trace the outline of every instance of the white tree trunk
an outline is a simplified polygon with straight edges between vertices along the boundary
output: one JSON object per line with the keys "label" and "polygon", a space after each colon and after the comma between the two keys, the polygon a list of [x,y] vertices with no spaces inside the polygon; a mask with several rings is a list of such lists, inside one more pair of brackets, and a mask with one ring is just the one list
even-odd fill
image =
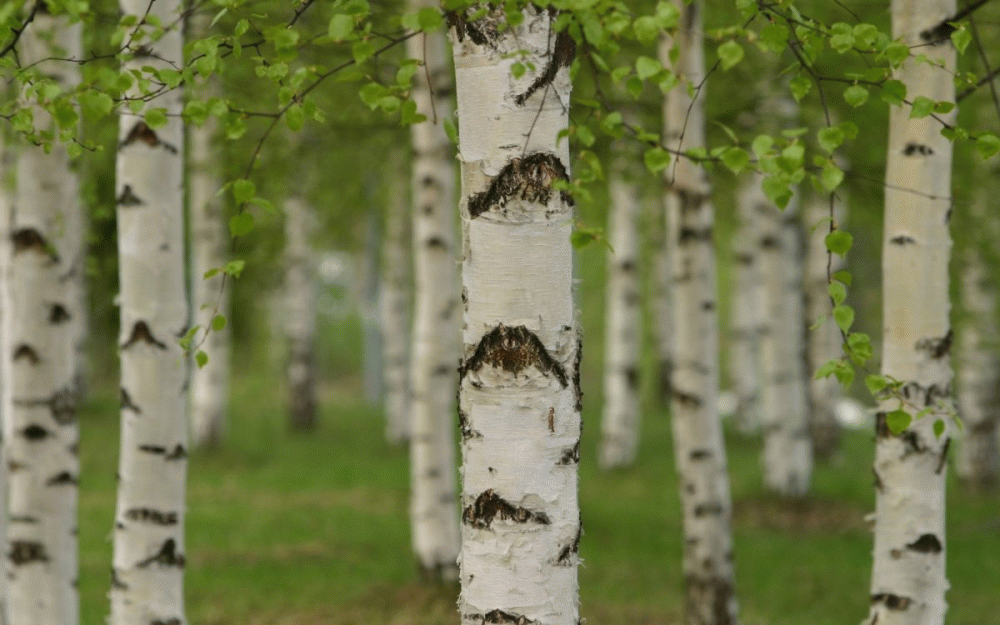
{"label": "white tree trunk", "polygon": [[316,271],[316,256],[312,246],[312,237],[315,230],[315,217],[306,203],[301,198],[293,197],[285,202],[285,271],[284,303],[286,344],[288,345],[287,375],[289,410],[289,427],[293,430],[313,430],[316,425],[315,357],[317,280]]}
{"label": "white tree trunk", "polygon": [[[579,343],[572,286],[572,200],[551,185],[568,177],[568,141],[557,136],[566,128],[571,86],[568,69],[576,48],[570,36],[553,32],[554,14],[527,6],[523,23],[513,28],[506,23],[503,10],[491,10],[473,23],[456,14],[451,17],[458,103],[462,173],[463,275],[465,309],[464,358],[460,370],[459,415],[463,437],[463,507],[460,614],[463,625],[490,623],[543,623],[547,625],[578,625],[578,546],[581,530],[577,489],[580,432]],[[520,78],[512,77],[511,65],[520,60],[533,67]]]}
{"label": "white tree trunk", "polygon": [[665,408],[670,404],[670,388],[673,363],[674,328],[673,291],[672,269],[674,252],[668,225],[666,224],[664,203],[658,201],[651,204],[654,212],[652,234],[652,290],[650,306],[653,317],[653,326],[656,337],[655,353],[658,361],[657,395],[661,406]]}
{"label": "white tree trunk", "polygon": [[[829,457],[839,446],[840,427],[836,416],[835,407],[842,395],[842,388],[836,377],[832,376],[816,379],[815,372],[826,362],[841,357],[843,340],[839,328],[831,316],[832,302],[829,293],[829,274],[842,269],[844,265],[843,257],[829,254],[824,240],[830,232],[830,197],[811,197],[805,204],[804,224],[807,235],[805,266],[805,295],[806,307],[805,322],[810,329],[822,316],[826,320],[817,328],[808,330],[806,341],[809,409],[811,435],[815,452],[819,457]],[[834,219],[840,226],[843,220],[843,204],[836,199]]]}
{"label": "white tree trunk", "polygon": [[[886,176],[886,196],[883,257],[883,374],[903,382],[899,392],[914,422],[897,437],[887,427],[887,412],[899,409],[900,401],[892,397],[881,402],[876,424],[875,480],[876,498],[870,625],[943,625],[946,610],[945,541],[945,478],[950,414],[953,410],[950,346],[948,267],[951,245],[948,224],[950,209],[952,144],[940,134],[941,123],[932,117],[911,120],[909,106],[890,110]],[[955,13],[955,0],[892,0],[893,35],[928,56],[936,65],[908,59],[895,74],[906,86],[908,99],[923,96],[936,101],[954,101],[955,51],[949,39],[929,45],[922,33],[927,33]],[[932,429],[939,420],[946,427],[939,438]],[[937,117],[949,122],[954,113]],[[916,418],[923,409],[930,412]]]}
{"label": "white tree trunk", "polygon": [[785,496],[801,496],[808,492],[812,469],[812,445],[809,430],[805,376],[805,356],[804,352],[805,322],[803,289],[801,233],[796,214],[798,201],[795,197],[783,211],[772,205],[760,189],[760,177],[753,178],[757,196],[755,204],[760,222],[761,267],[764,274],[765,288],[764,306],[769,322],[761,342],[763,380],[762,397],[763,453],[764,483],[767,488]]}
{"label": "white tree trunk", "polygon": [[634,463],[638,446],[640,421],[639,390],[639,362],[641,337],[640,282],[638,273],[639,245],[638,221],[641,207],[635,184],[624,177],[628,174],[617,170],[612,175],[609,185],[611,201],[608,239],[613,251],[608,256],[607,270],[608,274],[606,302],[604,398],[600,460],[601,467],[608,468],[629,466]]}
{"label": "white tree trunk", "polygon": [[[9,344],[6,317],[6,300],[9,287],[11,258],[10,235],[9,225],[14,197],[14,179],[16,168],[16,163],[7,130],[0,135],[0,353],[6,353],[9,349]],[[2,397],[8,381],[6,371],[9,367],[0,360],[0,502],[8,502],[9,480],[8,456],[9,440],[6,433],[6,423],[9,418],[4,410]],[[0,569],[0,625],[6,625],[10,623],[8,612],[7,571],[9,566],[5,563]],[[0,514],[0,544],[7,546],[8,527],[6,506]]]}
{"label": "white tree trunk", "polygon": [[397,445],[410,437],[410,385],[409,381],[411,322],[411,258],[412,218],[403,176],[399,172],[408,171],[401,150],[395,150],[387,174],[390,179],[390,188],[387,199],[386,222],[386,236],[384,240],[382,276],[379,303],[383,339],[384,385],[385,389],[384,406],[386,421],[386,441]]}
{"label": "white tree trunk", "polygon": [[760,195],[758,180],[752,179],[741,188],[737,198],[738,224],[733,236],[734,280],[732,329],[730,347],[729,370],[737,402],[735,414],[737,427],[745,434],[758,430],[761,424],[761,342],[764,329],[768,323],[764,307],[765,297],[764,276],[761,265],[760,237],[756,204]]}
{"label": "white tree trunk", "polygon": [[[121,444],[111,592],[111,625],[146,625],[157,622],[181,625],[186,621],[183,600],[185,482],[187,462],[186,386],[188,373],[187,358],[177,342],[190,323],[185,279],[184,222],[182,93],[174,90],[152,99],[148,106],[166,108],[167,124],[155,130],[148,127],[139,116],[123,113],[120,122],[120,141],[117,162],[118,184],[118,237],[120,261],[121,351]],[[179,28],[172,28],[158,41],[147,44],[153,54],[126,62],[125,68],[180,66],[182,39]],[[141,17],[148,11],[166,25],[176,22],[181,8],[177,0],[122,0],[122,13]]]}
{"label": "white tree trunk", "polygon": [[[189,187],[191,242],[191,279],[194,322],[204,328],[195,338],[209,357],[207,365],[193,368],[190,389],[192,446],[213,447],[220,445],[226,433],[229,382],[231,337],[229,321],[229,285],[221,273],[205,280],[205,272],[225,264],[230,239],[225,218],[225,202],[219,194],[222,151],[213,145],[218,129],[213,117],[202,126],[192,126],[189,130]],[[200,37],[208,34],[210,14],[195,14],[193,27]],[[207,331],[215,314],[224,316],[227,322],[221,331]],[[214,86],[209,86],[209,92],[214,91]]]}
{"label": "white tree trunk", "polygon": [[[667,187],[664,201],[673,252],[675,352],[671,382],[671,405],[676,463],[678,468],[684,532],[685,620],[691,625],[727,625],[737,623],[731,529],[731,500],[721,422],[717,411],[719,379],[715,250],[713,242],[713,208],[707,176],[701,166],[685,158],[677,158],[665,171]],[[684,150],[705,146],[705,119],[704,60],[701,3],[672,0],[682,16],[674,38],[664,38],[660,45],[660,59],[664,66],[672,65],[682,80],[698,87],[693,104],[684,84],[671,91],[665,99],[663,114],[663,137],[668,150]],[[676,56],[671,64],[672,48]]]}
{"label": "white tree trunk", "polygon": [[[427,121],[410,126],[413,149],[412,174],[413,243],[415,302],[411,378],[412,389],[410,454],[411,466],[411,523],[413,548],[420,567],[430,578],[457,579],[460,541],[456,489],[456,463],[454,449],[454,414],[458,379],[457,366],[461,353],[460,338],[461,309],[457,268],[455,203],[455,164],[452,147],[442,124],[452,113],[448,49],[444,33],[428,33],[407,41],[408,57],[423,60],[424,66],[416,75],[416,83],[412,94],[418,112],[427,116]],[[410,2],[410,10],[437,6],[436,1],[419,0]]]}
{"label": "white tree trunk", "polygon": [[[77,180],[64,145],[56,143],[47,155],[40,146],[26,145],[18,158],[16,195],[5,226],[9,228],[5,247],[7,270],[2,299],[4,347],[2,412],[9,473],[7,508],[6,564],[8,615],[11,623],[39,625],[68,625],[79,621],[76,523],[79,469],[77,456],[78,430],[76,419],[77,385],[76,350],[80,330],[74,320],[79,311],[83,237]],[[28,66],[49,57],[80,54],[80,26],[70,26],[67,18],[38,14],[20,39],[19,61]],[[75,64],[45,63],[35,68],[60,83],[62,89],[71,89],[80,80]],[[41,107],[32,106],[36,124],[47,126],[52,120]]]}

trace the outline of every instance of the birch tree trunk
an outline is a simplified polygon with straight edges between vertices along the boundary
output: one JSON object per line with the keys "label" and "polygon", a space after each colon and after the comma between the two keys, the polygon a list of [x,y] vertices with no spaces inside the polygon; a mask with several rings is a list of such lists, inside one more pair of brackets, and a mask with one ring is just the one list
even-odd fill
{"label": "birch tree trunk", "polygon": [[[805,205],[805,224],[807,235],[805,266],[806,325],[810,328],[823,316],[826,320],[817,328],[808,330],[806,342],[808,367],[807,371],[810,427],[814,450],[819,457],[827,458],[839,448],[840,428],[836,415],[835,407],[842,394],[840,382],[833,376],[816,379],[815,373],[823,364],[842,355],[842,338],[839,328],[831,316],[832,304],[829,293],[829,274],[842,269],[844,265],[842,257],[828,252],[824,239],[830,233],[830,198],[812,197]],[[839,203],[834,206],[834,219],[839,225],[843,220],[843,205]]]}
{"label": "birch tree trunk", "polygon": [[[8,130],[0,135],[0,353],[9,353],[10,343],[5,319],[7,315],[6,300],[8,296],[10,280],[11,250],[11,233],[9,227],[15,191],[14,182],[16,164]],[[9,491],[9,474],[8,459],[10,442],[6,424],[9,419],[9,413],[3,408],[3,397],[9,380],[6,371],[10,368],[4,360],[0,360],[0,502],[7,502]],[[4,563],[0,577],[0,625],[8,625],[10,621],[8,611],[8,587],[7,572],[8,566]],[[0,544],[7,546],[8,528],[6,503],[0,515]]]}
{"label": "birch tree trunk", "polygon": [[314,349],[316,332],[316,261],[311,241],[315,228],[315,218],[307,204],[301,198],[293,197],[285,202],[285,224],[286,232],[285,255],[285,330],[288,348],[287,375],[289,410],[289,426],[291,430],[308,431],[316,428],[315,353]]}
{"label": "birch tree trunk", "polygon": [[[117,167],[118,183],[117,215],[120,264],[121,348],[121,436],[118,496],[115,521],[110,625],[147,625],[154,622],[182,625],[186,621],[183,602],[185,482],[187,462],[187,428],[186,407],[187,359],[176,340],[185,333],[190,320],[185,281],[182,96],[177,89],[151,99],[147,106],[166,108],[167,123],[154,130],[137,115],[122,113]],[[182,38],[179,28],[171,28],[157,41],[143,42],[150,52],[125,62],[125,69],[179,66],[182,62]],[[178,0],[122,0],[122,13],[140,18],[148,12],[166,25],[177,21],[181,8]]]}
{"label": "birch tree trunk", "polygon": [[[79,603],[76,585],[78,573],[76,527],[79,468],[77,446],[79,438],[76,420],[77,385],[76,350],[80,329],[73,321],[79,311],[82,258],[81,206],[77,180],[64,145],[56,141],[48,154],[40,146],[26,145],[18,158],[16,195],[8,217],[2,312],[4,345],[2,414],[9,482],[6,503],[7,614],[12,624],[65,625],[79,622]],[[21,64],[29,66],[52,56],[75,56],[80,53],[80,25],[71,26],[67,17],[38,12],[21,37],[18,53]],[[65,63],[42,63],[35,68],[68,91],[80,80],[76,65]],[[42,108],[28,102],[37,125],[44,127],[55,123]]]}
{"label": "birch tree trunk", "polygon": [[[442,124],[452,113],[450,75],[447,42],[443,33],[432,32],[407,40],[407,55],[424,61],[423,70],[416,73],[416,82],[412,95],[419,113],[427,116],[427,121],[410,126],[413,149],[412,174],[413,243],[415,302],[411,378],[413,392],[410,449],[411,473],[411,521],[413,548],[421,569],[427,576],[437,579],[457,579],[460,536],[458,519],[453,425],[458,378],[456,366],[461,355],[460,340],[461,307],[458,282],[455,225],[455,167],[452,147]],[[438,6],[436,1],[414,0],[409,3],[412,11]]]}
{"label": "birch tree trunk", "polygon": [[[229,322],[229,289],[222,273],[206,279],[205,273],[226,263],[229,238],[223,200],[217,193],[220,186],[219,176],[221,151],[214,148],[213,143],[218,130],[213,116],[203,126],[191,126],[188,132],[189,146],[189,187],[191,242],[191,285],[195,322],[206,328],[194,338],[210,358],[205,366],[193,368],[190,388],[192,444],[199,447],[216,447],[221,444],[226,432],[229,383],[231,336]],[[192,27],[199,36],[207,36],[211,14],[194,13]],[[214,314],[225,316],[227,323],[221,330],[207,331]],[[209,84],[208,91],[215,92],[215,84]]]}
{"label": "birch tree trunk", "polygon": [[626,179],[624,158],[619,158],[618,171],[613,172],[610,181],[609,243],[614,251],[608,256],[607,270],[608,275],[606,302],[604,398],[600,462],[603,468],[631,466],[635,461],[639,438],[640,413],[639,398],[639,364],[641,333],[640,286],[638,271],[639,249],[638,222],[641,207],[635,183]]}
{"label": "birch tree trunk", "polygon": [[653,326],[656,336],[656,352],[658,359],[658,396],[661,406],[665,408],[670,405],[671,379],[673,365],[674,325],[672,265],[674,252],[668,225],[665,219],[665,206],[660,202],[653,202],[655,216],[652,245],[652,283],[651,308],[654,317]]}
{"label": "birch tree trunk", "polygon": [[[462,180],[464,356],[460,370],[459,415],[463,439],[462,541],[459,608],[462,624],[507,623],[579,624],[578,548],[581,531],[577,490],[581,397],[579,381],[580,346],[572,288],[572,198],[552,188],[556,180],[568,180],[568,142],[557,137],[566,128],[571,84],[568,69],[576,50],[570,35],[553,31],[555,14],[527,5],[521,25],[507,25],[503,9],[490,9],[475,22],[458,13],[449,15],[456,71]],[[510,68],[518,60],[534,69],[515,79]]]}
{"label": "birch tree trunk", "polygon": [[[675,327],[675,358],[671,381],[671,405],[676,463],[678,468],[684,532],[685,622],[691,625],[724,625],[736,623],[738,608],[735,594],[731,528],[731,501],[721,423],[717,407],[719,381],[715,257],[713,238],[713,209],[707,175],[699,165],[683,157],[674,161],[665,171],[667,186],[664,204],[674,252],[673,266]],[[701,2],[673,1],[681,16],[674,38],[664,38],[660,45],[660,59],[664,66],[672,65],[681,80],[696,87],[693,104],[684,84],[667,94],[663,110],[663,137],[668,150],[684,150],[705,146],[705,117],[704,62]]]}
{"label": "birch tree trunk", "polygon": [[[941,122],[932,117],[911,120],[909,107],[893,107],[890,112],[886,176],[886,196],[883,257],[883,346],[882,373],[902,382],[900,393],[904,409],[915,419],[898,437],[888,429],[888,414],[900,408],[901,401],[890,397],[881,402],[876,418],[876,445],[874,469],[876,497],[870,625],[942,625],[946,613],[945,538],[945,475],[950,413],[953,409],[951,379],[948,269],[951,241],[948,226],[950,213],[952,145],[940,134]],[[933,30],[955,13],[955,0],[893,0],[891,7],[893,36],[925,53],[935,65],[906,59],[894,76],[906,85],[909,99],[925,96],[935,101],[954,101],[955,51],[947,35],[939,41]],[[945,426],[939,437],[933,430],[938,422]],[[937,116],[946,122],[953,121],[953,113]],[[916,419],[917,412],[925,410],[930,412]]]}
{"label": "birch tree trunk", "polygon": [[386,217],[386,236],[384,241],[382,276],[379,304],[383,341],[384,383],[385,391],[384,402],[386,421],[386,440],[391,444],[399,444],[410,437],[410,386],[409,379],[411,323],[411,255],[412,221],[401,171],[407,171],[401,149],[393,152],[388,174],[391,185],[388,197]]}

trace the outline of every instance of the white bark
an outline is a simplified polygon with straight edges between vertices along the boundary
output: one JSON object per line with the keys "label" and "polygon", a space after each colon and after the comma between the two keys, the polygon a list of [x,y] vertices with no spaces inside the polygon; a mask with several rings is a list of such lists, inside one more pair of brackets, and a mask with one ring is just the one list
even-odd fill
{"label": "white bark", "polygon": [[652,290],[650,306],[653,317],[653,326],[656,337],[656,354],[658,361],[658,397],[660,404],[664,407],[668,406],[670,401],[670,382],[673,363],[674,326],[672,265],[674,252],[665,218],[665,208],[662,202],[653,202],[652,206],[655,213],[652,232]]}
{"label": "white bark", "polygon": [[635,183],[626,179],[624,171],[613,172],[609,185],[611,201],[608,239],[613,251],[608,256],[607,270],[608,274],[606,302],[604,397],[601,437],[600,464],[605,468],[629,466],[634,463],[639,439],[640,412],[639,399],[639,364],[641,333],[640,284],[638,271],[639,249],[638,221],[641,207]]}
{"label": "white bark", "polygon": [[[122,417],[118,497],[115,522],[110,625],[147,625],[153,621],[182,625],[186,621],[183,602],[185,484],[187,456],[186,384],[188,371],[187,359],[176,340],[185,333],[189,320],[184,257],[183,125],[180,116],[183,98],[178,90],[153,98],[148,106],[166,108],[168,124],[153,131],[138,116],[123,113],[120,122],[120,141],[117,161],[118,183],[118,235],[120,262]],[[178,28],[167,31],[159,41],[148,44],[155,56],[132,59],[124,67],[181,65],[182,38]],[[143,0],[122,0],[124,14],[143,16],[148,10],[165,24],[176,22],[181,6],[176,0],[162,0],[151,4]]]}
{"label": "white bark", "polygon": [[[231,337],[229,322],[229,287],[221,272],[207,280],[204,276],[208,270],[221,267],[226,261],[229,241],[224,201],[218,194],[222,152],[213,145],[218,129],[213,117],[203,125],[190,127],[188,132],[189,148],[189,188],[191,243],[191,279],[194,322],[204,328],[194,339],[209,357],[207,365],[192,369],[190,392],[192,446],[212,447],[220,445],[226,433],[229,382]],[[210,14],[206,13],[193,16],[193,27],[200,36],[208,35]],[[215,314],[225,317],[227,322],[221,331],[207,331]]]}
{"label": "white bark", "polygon": [[734,265],[733,315],[730,348],[729,370],[737,402],[735,414],[737,427],[745,434],[758,430],[761,424],[761,342],[764,329],[768,323],[764,309],[765,297],[764,276],[761,266],[760,238],[756,205],[760,194],[757,180],[751,180],[741,190],[737,198],[738,224],[732,241]]}
{"label": "white bark", "polygon": [[[528,5],[522,25],[508,27],[502,10],[492,10],[473,23],[457,15],[452,24],[460,134],[459,159],[462,166],[463,280],[465,301],[464,358],[460,371],[459,414],[463,435],[463,518],[459,609],[463,625],[509,622],[578,625],[578,549],[581,528],[577,490],[580,426],[579,343],[572,287],[572,201],[551,187],[556,180],[568,178],[568,142],[557,137],[566,128],[570,91],[568,68],[576,49],[570,36],[553,32],[554,15]],[[514,79],[511,66],[520,59],[535,68]]]}
{"label": "white bark", "polygon": [[[721,423],[717,408],[719,380],[715,258],[713,239],[713,208],[707,176],[699,165],[681,156],[665,170],[667,187],[664,201],[671,245],[675,246],[673,267],[675,327],[675,357],[671,381],[671,409],[684,529],[685,621],[691,625],[726,625],[736,623],[738,610],[735,592],[731,529],[731,501]],[[682,17],[674,38],[664,38],[660,45],[660,60],[665,66],[672,65],[682,80],[696,87],[694,103],[683,85],[671,91],[665,99],[663,114],[663,137],[668,150],[685,150],[705,146],[705,119],[704,60],[701,3],[673,0]],[[677,60],[670,62],[672,47]]]}
{"label": "white bark", "polygon": [[289,410],[289,427],[294,430],[312,430],[316,425],[315,355],[317,280],[316,271],[316,256],[312,246],[312,237],[315,230],[315,217],[307,204],[301,198],[293,197],[285,202],[285,269],[285,332],[288,348],[287,375]]}
{"label": "white bark", "polygon": [[[428,120],[410,127],[413,149],[412,176],[413,242],[415,301],[411,378],[412,389],[410,454],[411,466],[411,523],[413,547],[421,569],[433,578],[457,579],[460,536],[457,505],[453,423],[458,376],[456,366],[461,355],[460,340],[461,309],[457,271],[455,199],[455,164],[452,147],[442,124],[452,113],[447,42],[443,33],[429,33],[407,41],[407,56],[423,60],[425,65],[417,74],[412,96],[420,113]],[[437,2],[423,0],[410,2],[410,10],[437,6]]]}
{"label": "white bark", "polygon": [[[0,354],[9,350],[9,340],[4,319],[7,314],[5,300],[9,282],[10,270],[10,234],[9,227],[14,194],[14,185],[13,181],[16,164],[10,143],[8,133],[4,132],[0,137]],[[8,502],[9,480],[8,453],[9,444],[6,432],[6,421],[9,419],[2,406],[2,395],[7,384],[5,372],[9,367],[0,360],[0,502]],[[6,557],[0,569],[0,625],[6,625],[10,622],[8,614],[7,570]],[[8,528],[6,507],[0,514],[0,544],[7,545]]]}
{"label": "white bark", "polygon": [[[76,420],[77,381],[76,356],[79,326],[73,321],[79,310],[82,269],[81,207],[77,180],[64,145],[56,143],[47,155],[39,146],[25,145],[18,160],[16,196],[8,216],[3,302],[3,385],[2,409],[9,475],[7,510],[6,562],[8,615],[11,623],[58,625],[78,623],[79,610],[76,580],[78,572],[76,528],[79,464],[77,457],[78,431]],[[28,66],[53,55],[77,55],[80,47],[80,26],[70,26],[67,18],[38,13],[19,41],[19,60]],[[43,63],[35,68],[57,81],[63,89],[72,89],[79,77],[76,66],[62,63]],[[34,107],[35,124],[48,125],[51,119],[41,107]]]}
{"label": "white bark", "polygon": [[403,186],[404,177],[398,173],[406,170],[401,150],[396,150],[389,167],[390,186],[386,214],[386,236],[384,240],[382,278],[379,304],[383,339],[384,385],[385,389],[384,406],[386,421],[386,440],[392,444],[398,444],[410,437],[410,393],[409,372],[410,358],[411,290],[410,286],[412,222],[407,193]]}
{"label": "white bark", "polygon": [[[898,409],[900,402],[892,397],[882,402],[877,417],[875,464],[876,502],[870,625],[942,625],[946,613],[945,540],[945,459],[952,402],[952,377],[949,355],[952,333],[949,322],[948,271],[951,241],[948,229],[952,150],[950,142],[940,134],[941,122],[934,118],[910,119],[908,106],[890,110],[886,176],[886,196],[883,257],[883,344],[882,373],[902,382],[900,391],[905,410],[915,417],[918,411],[930,409],[897,437],[888,431],[886,413]],[[893,36],[920,50],[941,67],[908,59],[895,74],[907,87],[907,98],[924,96],[936,101],[954,101],[955,50],[947,37],[929,46],[923,35],[955,14],[955,0],[892,0]],[[938,438],[932,429],[939,420],[946,428]],[[953,113],[937,116],[946,122],[954,119]]]}
{"label": "white bark", "polygon": [[801,231],[797,219],[797,198],[793,198],[783,212],[772,205],[760,189],[760,178],[755,175],[753,184],[758,195],[754,203],[760,223],[760,255],[765,284],[764,308],[769,320],[761,342],[763,381],[762,395],[763,455],[764,481],[767,488],[785,496],[801,496],[808,492],[813,463],[807,406],[804,351],[805,323],[803,291]]}
{"label": "white bark", "polygon": [[[829,293],[829,275],[843,268],[844,264],[842,256],[828,253],[824,239],[830,233],[830,197],[812,197],[805,205],[804,223],[807,235],[805,266],[805,295],[806,306],[805,321],[809,329],[806,336],[808,390],[810,427],[815,453],[821,457],[829,457],[839,446],[839,425],[834,408],[842,395],[842,388],[838,380],[833,376],[816,379],[815,372],[826,362],[841,357],[843,340],[839,328],[831,316],[832,304]],[[839,226],[843,220],[843,205],[837,198],[833,218]],[[811,328],[821,317],[825,319],[818,328]]]}

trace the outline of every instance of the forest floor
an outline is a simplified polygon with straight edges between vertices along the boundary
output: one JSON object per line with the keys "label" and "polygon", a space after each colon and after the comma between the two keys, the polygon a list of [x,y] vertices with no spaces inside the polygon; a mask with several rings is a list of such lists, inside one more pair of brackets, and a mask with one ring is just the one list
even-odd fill
{"label": "forest floor", "polygon": [[[263,391],[260,379],[240,378],[235,387],[230,437],[222,451],[194,453],[190,463],[186,584],[188,617],[193,625],[267,624],[296,625],[457,625],[456,588],[422,584],[411,556],[407,520],[407,458],[405,450],[386,446],[379,411],[356,406],[357,386],[326,387],[319,430],[304,436],[286,432],[279,393]],[[762,492],[758,460],[759,440],[730,433],[728,443],[733,490],[738,597],[745,625],[829,625],[860,622],[867,613],[871,533],[864,516],[874,508],[871,479],[872,435],[867,431],[846,432],[840,454],[816,468],[812,498],[798,502],[780,501]],[[588,401],[581,467],[581,497],[584,528],[580,567],[582,615],[593,625],[679,624],[682,578],[680,567],[681,527],[668,417],[652,413],[645,418],[638,466],[628,471],[600,473],[595,460],[599,405]],[[80,526],[83,623],[99,625],[106,619],[117,450],[118,411],[111,392],[96,390],[80,416],[82,465]],[[995,596],[1000,584],[1000,494],[970,494],[951,481],[948,494],[947,554],[949,625],[1000,625]]]}

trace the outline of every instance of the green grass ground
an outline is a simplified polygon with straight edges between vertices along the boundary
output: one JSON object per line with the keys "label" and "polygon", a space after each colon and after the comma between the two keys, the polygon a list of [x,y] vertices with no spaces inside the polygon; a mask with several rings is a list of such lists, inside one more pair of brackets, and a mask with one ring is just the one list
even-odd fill
{"label": "green grass ground", "polygon": [[[194,455],[190,464],[186,583],[189,620],[196,625],[253,624],[456,624],[455,589],[422,585],[410,554],[407,520],[407,459],[404,451],[385,446],[378,411],[356,406],[356,385],[343,381],[324,387],[321,428],[312,435],[291,435],[285,430],[277,385],[248,377],[237,379],[230,444],[222,452]],[[816,472],[814,498],[792,505],[765,496],[760,487],[757,440],[729,436],[729,454],[735,502],[735,532],[739,601],[748,625],[828,625],[859,622],[866,613],[871,537],[863,516],[872,509],[870,433],[848,433],[842,454]],[[634,470],[602,475],[594,462],[599,404],[594,396],[585,408],[586,428],[581,469],[581,495],[585,533],[581,548],[581,614],[595,625],[677,624],[681,598],[680,527],[668,418],[653,413],[644,421],[640,463]],[[88,625],[103,624],[107,611],[118,413],[112,393],[96,389],[80,418],[83,434],[80,527],[83,622]],[[948,538],[949,624],[984,625],[1000,623],[995,603],[1000,581],[1000,496],[963,493],[955,483],[949,485]]]}

